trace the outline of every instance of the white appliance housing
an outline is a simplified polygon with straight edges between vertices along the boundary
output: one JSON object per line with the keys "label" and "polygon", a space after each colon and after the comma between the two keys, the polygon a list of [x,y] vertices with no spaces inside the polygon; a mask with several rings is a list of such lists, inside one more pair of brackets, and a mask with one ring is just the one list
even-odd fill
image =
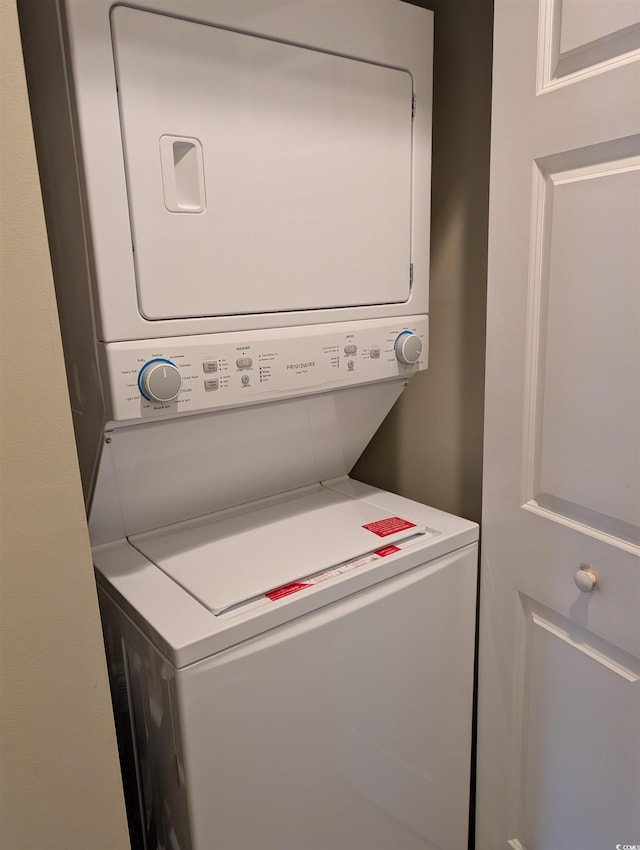
{"label": "white appliance housing", "polygon": [[133,6],[108,0],[20,0],[21,26],[70,389],[116,712],[134,849],[211,850],[461,850],[466,847],[472,702],[477,526],[348,479],[348,472],[411,376],[427,366],[432,14],[397,0],[241,0],[145,0]]}
{"label": "white appliance housing", "polygon": [[88,505],[94,489],[105,422],[115,419],[103,364],[113,343],[389,318],[428,313],[432,75],[431,62],[432,16],[398,0],[350,0],[299,2],[272,0],[146,0],[133,6],[106,0],[19,0],[20,21],[82,477]]}

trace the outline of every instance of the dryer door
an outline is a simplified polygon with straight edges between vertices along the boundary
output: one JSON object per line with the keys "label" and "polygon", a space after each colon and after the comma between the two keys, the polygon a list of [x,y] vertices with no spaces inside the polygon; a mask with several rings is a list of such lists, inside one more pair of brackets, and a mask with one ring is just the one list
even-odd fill
{"label": "dryer door", "polygon": [[405,302],[410,294],[412,159],[412,76],[406,71],[208,25],[119,6],[112,11],[112,27],[140,313],[151,320],[291,311]]}

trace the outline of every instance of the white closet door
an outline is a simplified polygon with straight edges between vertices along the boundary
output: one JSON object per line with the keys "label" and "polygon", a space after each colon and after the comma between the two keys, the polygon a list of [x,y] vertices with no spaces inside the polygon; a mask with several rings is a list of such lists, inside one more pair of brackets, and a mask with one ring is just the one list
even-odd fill
{"label": "white closet door", "polygon": [[495,10],[489,272],[488,348],[480,655],[477,826],[477,850],[600,850],[640,843],[640,48],[640,4],[635,0],[497,0]]}

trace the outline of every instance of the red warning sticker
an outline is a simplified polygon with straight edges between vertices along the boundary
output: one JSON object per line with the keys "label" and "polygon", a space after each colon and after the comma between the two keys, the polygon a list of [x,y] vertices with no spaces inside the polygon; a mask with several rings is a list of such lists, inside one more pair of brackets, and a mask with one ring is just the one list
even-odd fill
{"label": "red warning sticker", "polygon": [[373,553],[380,557],[384,557],[392,554],[401,550],[398,547],[394,545],[389,545],[374,551],[376,552]]}
{"label": "red warning sticker", "polygon": [[265,596],[271,600],[274,601],[286,596],[304,589],[311,586],[309,583],[294,582],[278,588],[266,593]]}
{"label": "red warning sticker", "polygon": [[390,535],[416,526],[416,524],[399,517],[389,517],[384,519],[364,525],[363,528],[372,532],[380,537],[385,537]]}

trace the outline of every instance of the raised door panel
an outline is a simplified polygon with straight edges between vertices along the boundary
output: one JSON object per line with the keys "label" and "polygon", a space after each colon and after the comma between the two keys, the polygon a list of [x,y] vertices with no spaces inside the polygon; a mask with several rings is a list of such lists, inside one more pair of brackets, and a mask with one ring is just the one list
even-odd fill
{"label": "raised door panel", "polygon": [[640,24],[640,6],[636,0],[590,0],[589,4],[581,0],[555,0],[560,8],[560,48],[562,55],[601,40],[612,39],[630,28],[637,28]]}
{"label": "raised door panel", "polygon": [[638,378],[640,348],[640,138],[633,138],[552,156],[538,161],[535,175],[531,299],[529,318],[533,345],[529,391],[529,478],[524,488],[528,507],[545,507],[560,520],[576,520],[595,531],[636,544],[640,542],[640,385]]}
{"label": "raised door panel", "polygon": [[614,66],[637,59],[640,49],[640,3],[636,0],[552,0],[540,4],[540,47],[539,87],[543,89],[573,81],[583,76],[607,70]]}
{"label": "raised door panel", "polygon": [[640,661],[555,613],[523,597],[521,611],[524,626],[523,661],[519,682],[522,705],[521,720],[517,733],[520,761],[517,784],[518,838],[511,842],[513,847],[525,850],[552,850],[565,849],[596,850],[629,842],[640,832],[640,808],[638,794],[640,779],[640,735],[620,736],[619,729],[635,730],[640,712]]}

